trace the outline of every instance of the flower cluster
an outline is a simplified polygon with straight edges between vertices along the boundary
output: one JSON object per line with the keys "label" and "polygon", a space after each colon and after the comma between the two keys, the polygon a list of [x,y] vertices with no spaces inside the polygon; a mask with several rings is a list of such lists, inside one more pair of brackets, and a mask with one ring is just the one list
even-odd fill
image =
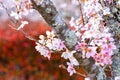
{"label": "flower cluster", "polygon": [[46,38],[44,35],[40,35],[39,37],[40,41],[39,39],[37,43],[36,41],[37,46],[35,47],[37,51],[39,51],[41,54],[42,55],[45,57],[47,57],[49,60],[51,56],[51,53],[56,51],[57,52],[62,52],[61,58],[62,57],[65,59],[67,59],[71,62],[67,62],[68,66],[68,68],[67,69],[71,76],[73,73],[77,73],[76,72],[74,68],[74,66],[78,66],[79,64],[75,57],[72,55],[77,52],[76,51],[72,51],[68,50],[64,44],[65,43],[56,36],[55,35],[53,31],[49,32],[51,31],[46,31]]}
{"label": "flower cluster", "polygon": [[[83,14],[84,13],[86,18],[88,19],[86,24],[84,25],[82,24],[82,20],[80,16],[80,18],[76,20],[73,17],[70,22],[71,28],[76,34],[76,36],[77,36],[79,40],[78,43],[75,48],[76,51],[80,51],[82,55],[83,58],[88,58],[92,57],[96,62],[97,65],[103,65],[101,66],[107,65],[112,63],[111,58],[111,57],[113,54],[113,50],[116,49],[116,48],[113,42],[115,40],[111,37],[113,36],[109,33],[109,30],[107,26],[105,26],[104,19],[101,17],[104,15],[109,15],[110,13],[110,9],[107,7],[102,7],[102,5],[97,1],[99,0],[90,0],[83,3],[85,4],[83,8],[84,8]],[[99,13],[101,10],[102,14]]]}
{"label": "flower cluster", "polygon": [[41,54],[42,55],[45,57],[49,57],[47,58],[50,59],[51,53],[51,52],[56,51],[61,51],[66,48],[63,41],[62,41],[54,35],[53,30],[52,32],[48,31],[46,31],[46,35],[48,35],[46,37],[42,35],[39,36],[40,39],[37,43],[36,41],[37,47],[36,45],[37,52],[38,50]]}
{"label": "flower cluster", "polygon": [[11,12],[10,16],[13,17],[18,20],[22,18],[23,15],[28,15],[29,12],[32,11],[32,8],[30,0],[13,0],[15,11],[11,11]]}
{"label": "flower cluster", "polygon": [[77,59],[72,55],[76,53],[76,51],[72,51],[66,50],[66,51],[62,53],[61,57],[63,57],[65,59],[69,59],[70,62],[67,62],[68,68],[67,66],[67,70],[70,74],[70,76],[74,74],[72,73],[76,73],[76,71],[74,67],[75,66],[79,66],[79,61],[78,63]]}
{"label": "flower cluster", "polygon": [[[38,54],[37,53],[35,49],[33,48],[35,45],[34,41],[31,41],[26,38],[25,37],[25,36],[18,31],[16,31],[12,29],[7,25],[10,24],[9,20],[2,23],[3,25],[4,23],[4,28],[0,23],[0,50],[1,56],[0,54],[0,59],[3,59],[0,62],[0,73],[3,73],[1,74],[0,75],[0,80],[16,80],[17,77],[17,80],[26,80],[26,75],[28,75],[28,80],[42,80],[40,79],[49,80],[66,80],[66,76],[68,80],[75,79],[75,77],[74,76],[70,77],[69,76],[67,73],[55,66],[52,65],[58,65],[58,61],[59,63],[61,61],[61,57],[60,59],[59,55],[54,55],[54,60],[48,61],[43,57]],[[38,37],[40,33],[41,34],[44,34],[47,29],[48,31],[50,27],[43,22],[37,21],[35,22],[33,21],[26,25],[25,29],[27,30],[27,33],[34,37]],[[34,75],[33,73],[34,71]],[[51,66],[53,67],[50,67]],[[45,70],[46,69],[48,70]],[[61,74],[62,73],[64,74]]]}
{"label": "flower cluster", "polygon": [[19,20],[20,24],[17,29],[18,30],[19,30],[25,26],[27,23],[28,25],[28,21],[23,21],[22,18],[23,16],[27,16],[29,12],[34,11],[32,10],[31,1],[29,0],[12,0],[13,2],[13,6],[11,7],[15,10],[11,11],[10,16],[11,17],[16,18],[14,19]]}
{"label": "flower cluster", "polygon": [[67,70],[70,74],[70,76],[74,74],[72,73],[76,73],[76,72],[74,68],[73,64],[68,62],[67,64],[68,66]]}
{"label": "flower cluster", "polygon": [[[73,18],[71,18],[70,22],[70,26],[71,30],[75,33],[78,39],[77,39],[78,41],[74,49],[72,50],[70,50],[65,46],[64,41],[63,41],[52,31],[46,31],[46,36],[42,35],[39,36],[39,40],[36,43],[36,47],[35,47],[38,52],[45,57],[47,57],[49,60],[51,57],[51,53],[57,52],[62,53],[61,56],[63,58],[68,60],[70,62],[67,62],[67,71],[71,74],[69,75],[73,75],[73,73],[76,73],[75,66],[79,66],[80,65],[75,56],[73,55],[76,53],[82,55],[82,58],[93,58],[95,61],[96,65],[104,66],[112,63],[111,58],[112,55],[114,54],[113,51],[116,47],[113,42],[114,42],[114,39],[112,38],[112,34],[109,33],[109,28],[104,24],[106,24],[104,19],[103,16],[106,16],[111,14],[109,7],[103,7],[105,6],[101,5],[100,0],[82,0],[83,5],[82,6],[83,11],[81,11],[82,15],[77,20]],[[30,0],[13,0],[13,1],[15,5],[15,11],[12,11],[10,15],[11,16],[18,20],[22,18],[23,15],[27,15],[30,10],[31,12],[31,4]],[[27,21],[23,21],[19,28],[18,29],[18,30],[22,28],[25,24],[29,24],[28,23]],[[111,4],[113,3],[113,0],[103,0],[108,3]],[[77,5],[80,3],[74,0],[73,0],[72,4],[73,3]],[[39,5],[40,1],[36,0],[35,0]],[[119,5],[119,2],[118,3]]]}
{"label": "flower cluster", "polygon": [[[76,35],[78,39],[78,41],[75,47],[72,51],[67,48],[64,44],[64,42],[57,37],[52,30],[52,32],[47,31],[46,34],[47,36],[40,35],[40,39],[37,43],[36,49],[44,56],[49,58],[50,60],[51,52],[57,51],[62,53],[61,56],[62,57],[65,59],[69,60],[71,62],[67,62],[68,68],[67,66],[67,71],[71,74],[69,75],[73,75],[73,73],[76,73],[75,66],[79,66],[80,65],[76,58],[75,56],[74,58],[74,54],[77,53],[82,55],[82,58],[92,58],[95,60],[95,64],[98,65],[103,66],[108,65],[112,63],[111,58],[111,57],[114,53],[113,54],[113,50],[117,48],[116,47],[113,42],[114,42],[114,39],[112,38],[112,34],[109,33],[109,29],[105,24],[105,20],[104,22],[103,16],[106,16],[111,14],[110,9],[107,7],[103,7],[99,2],[99,0],[85,0],[84,2],[83,9],[84,9],[83,13],[83,18],[80,16],[78,19],[74,19],[73,16],[70,21],[70,27],[73,32],[75,32]],[[112,3],[114,2],[111,0],[106,0],[107,2]],[[83,21],[83,19],[84,17],[85,21]]]}

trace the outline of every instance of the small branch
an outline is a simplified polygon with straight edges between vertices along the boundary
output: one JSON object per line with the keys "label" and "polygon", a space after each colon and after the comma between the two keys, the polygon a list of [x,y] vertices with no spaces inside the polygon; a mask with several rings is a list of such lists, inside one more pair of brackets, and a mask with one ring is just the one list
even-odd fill
{"label": "small branch", "polygon": [[[87,76],[83,74],[76,71],[76,74],[81,76],[85,78],[86,76],[87,78]],[[66,70],[67,68],[62,64],[58,66],[60,67],[58,68],[62,68]]]}
{"label": "small branch", "polygon": [[[13,27],[13,24],[14,26],[18,26],[18,24],[17,24],[19,21],[17,20],[14,21],[12,18],[10,18],[10,22],[12,25],[9,24],[8,26],[11,27],[13,29],[18,31],[18,29],[17,28]],[[26,32],[20,29],[19,31],[24,34],[26,38],[28,38],[28,39],[36,42],[37,40],[28,34]],[[5,9],[6,13],[7,13],[8,17],[11,17],[10,14],[8,13],[8,10],[2,2],[0,2],[2,6]],[[14,24],[15,24],[15,25]]]}
{"label": "small branch", "polygon": [[[31,36],[21,29],[19,31],[25,35],[25,37],[29,39],[30,40],[37,42],[37,40]],[[11,27],[13,29],[18,31],[19,30],[11,25],[8,26]]]}
{"label": "small branch", "polygon": [[84,26],[85,24],[84,17],[82,16],[84,16],[82,11],[82,7],[80,1],[78,0],[80,8],[80,12],[83,24]]}
{"label": "small branch", "polygon": [[10,13],[9,15],[8,10],[3,3],[4,2],[0,2],[0,3],[5,10],[8,16],[10,16]]}
{"label": "small branch", "polygon": [[81,76],[85,78],[86,76],[87,78],[87,76],[78,72],[76,72],[76,74]]}

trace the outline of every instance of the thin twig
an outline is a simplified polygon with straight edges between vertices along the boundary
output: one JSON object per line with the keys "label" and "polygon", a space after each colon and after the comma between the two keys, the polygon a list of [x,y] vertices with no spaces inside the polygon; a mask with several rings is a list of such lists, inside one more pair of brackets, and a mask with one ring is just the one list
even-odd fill
{"label": "thin twig", "polygon": [[10,13],[9,15],[8,10],[3,3],[4,2],[0,2],[2,6],[5,10],[8,16],[10,16]]}
{"label": "thin twig", "polygon": [[78,0],[80,8],[80,12],[83,24],[84,26],[85,24],[84,18],[83,15],[84,17],[82,10],[81,2]]}
{"label": "thin twig", "polygon": [[[88,77],[86,75],[76,71],[76,74],[81,76],[84,77]],[[59,64],[59,67],[65,69],[66,70],[67,69],[66,66],[65,67],[62,63],[60,66]]]}
{"label": "thin twig", "polygon": [[[29,39],[30,40],[37,42],[37,40],[31,36],[21,29],[20,31],[19,29],[19,31],[25,35],[25,37]],[[18,30],[18,29],[9,24],[9,28],[10,27],[13,29],[18,31]]]}
{"label": "thin twig", "polygon": [[[28,34],[24,31],[23,30],[19,30],[20,32],[24,34],[27,39],[28,37],[28,39],[36,42],[37,40]],[[9,24],[7,25],[13,29],[18,31],[18,29],[14,27],[13,28],[13,24],[15,26],[19,25],[17,24],[19,22],[16,20],[17,23],[16,23],[10,18],[10,22],[12,25]],[[0,2],[2,6],[5,10],[9,18],[10,16],[11,17],[9,13],[8,14],[8,10],[2,2]]]}

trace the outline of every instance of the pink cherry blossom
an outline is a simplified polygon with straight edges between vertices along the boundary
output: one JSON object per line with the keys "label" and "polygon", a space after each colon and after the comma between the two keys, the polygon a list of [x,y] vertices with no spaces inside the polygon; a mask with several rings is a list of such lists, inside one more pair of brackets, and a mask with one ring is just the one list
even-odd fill
{"label": "pink cherry blossom", "polygon": [[40,43],[35,43],[38,45],[34,48],[39,52],[41,52],[39,53],[45,57],[47,57],[50,61],[51,53],[46,47],[39,44]]}
{"label": "pink cherry blossom", "polygon": [[66,51],[62,53],[61,57],[65,58],[63,59],[68,59],[73,57],[73,54],[77,51],[73,50],[73,51],[66,50]]}
{"label": "pink cherry blossom", "polygon": [[76,73],[75,69],[72,63],[67,62],[68,68],[67,66],[67,70],[70,74],[71,77],[74,73]]}
{"label": "pink cherry blossom", "polygon": [[53,31],[49,32],[51,31],[46,31],[47,38],[53,39],[55,36],[54,32]]}
{"label": "pink cherry blossom", "polygon": [[84,42],[79,43],[78,41],[78,43],[75,47],[75,50],[83,49],[87,44]]}
{"label": "pink cherry blossom", "polygon": [[94,57],[94,56],[96,53],[96,47],[88,47],[87,49],[86,56],[87,58]]}
{"label": "pink cherry blossom", "polygon": [[109,42],[110,41],[111,42],[115,40],[110,36],[113,36],[109,33],[107,32],[109,31],[102,33],[102,37],[104,38],[102,38],[105,42]]}
{"label": "pink cherry blossom", "polygon": [[103,51],[100,53],[95,55],[94,58],[96,62],[97,65],[101,65],[102,66],[107,65],[112,63],[111,56],[110,54],[112,54],[108,52],[110,51]]}
{"label": "pink cherry blossom", "polygon": [[52,49],[55,50],[61,51],[62,50],[66,47],[65,46],[63,42],[64,41],[59,40],[61,39],[55,38],[52,40]]}

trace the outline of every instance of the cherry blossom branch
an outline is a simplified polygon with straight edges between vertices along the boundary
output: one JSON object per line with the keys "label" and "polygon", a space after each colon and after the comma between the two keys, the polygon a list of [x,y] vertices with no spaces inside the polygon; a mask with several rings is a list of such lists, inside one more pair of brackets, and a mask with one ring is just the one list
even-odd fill
{"label": "cherry blossom branch", "polygon": [[[78,41],[76,36],[74,32],[70,30],[66,23],[63,20],[61,14],[60,15],[56,8],[53,4],[52,1],[48,0],[40,0],[40,3],[39,4],[37,3],[33,0],[31,0],[32,4],[34,9],[38,11],[49,25],[55,30],[56,34],[58,34],[60,39],[65,40],[66,46],[67,46],[69,50],[73,50],[75,46],[77,41]],[[83,65],[86,71],[88,71],[87,76],[91,77],[95,79],[96,76],[98,72],[98,68],[97,66],[94,66],[95,63],[93,59],[87,59],[87,64],[86,62],[85,64],[86,60]],[[33,38],[26,33],[22,30],[14,27],[10,25],[10,27],[14,28],[13,29],[21,31],[28,39],[32,40],[37,42],[37,40]],[[79,2],[80,7],[80,11],[82,19],[83,25],[87,24],[84,22],[87,22],[87,20],[84,21],[84,15],[82,11],[82,6],[79,0],[78,0]],[[12,23],[16,25],[14,26],[19,26],[19,21],[11,19]],[[104,68],[102,68],[99,70],[100,73],[99,76],[104,73],[104,71],[105,67],[106,69],[106,65]],[[86,77],[86,75],[84,75],[78,72],[75,73],[81,76]],[[9,17],[10,17],[10,16],[7,10],[4,5],[2,5],[5,9]],[[63,65],[59,66],[63,68],[64,69],[68,69]],[[91,15],[89,19],[88,17],[88,21],[92,16],[96,15],[96,13],[92,15]],[[77,56],[76,55],[76,59],[78,59],[81,57]],[[115,57],[115,62],[118,61],[120,60],[116,60],[116,58]],[[83,58],[82,60],[84,61]],[[103,70],[103,71],[100,71],[101,70]],[[115,65],[114,63],[113,65]],[[103,75],[102,77],[104,77]]]}
{"label": "cherry blossom branch", "polygon": [[[66,24],[63,20],[61,14],[59,14],[59,13],[56,9],[52,2],[49,0],[45,0],[41,1],[38,5],[34,0],[31,0],[33,7],[33,8],[39,12],[47,23],[52,27],[62,40],[66,40],[65,41],[67,48],[72,49],[74,49],[75,44],[76,46],[77,38],[74,32],[70,30]],[[88,66],[86,69],[89,70],[92,69],[93,65],[92,67],[93,64],[92,63],[90,60],[91,63],[86,65],[87,66]],[[96,71],[98,69],[95,69],[92,71]],[[77,58],[79,59],[78,55]],[[91,65],[90,67],[88,65]],[[87,68],[89,67],[89,69]],[[82,11],[82,8],[81,9]]]}
{"label": "cherry blossom branch", "polygon": [[[30,40],[37,42],[37,39],[34,38],[25,32],[24,30],[20,29],[19,31],[25,35],[25,37],[29,39]],[[11,25],[8,26],[15,30],[19,30]]]}
{"label": "cherry blossom branch", "polygon": [[[13,27],[13,25],[16,26],[18,26],[18,22],[20,21],[16,20],[14,21],[11,17],[9,13],[8,14],[8,10],[2,2],[0,2],[2,6],[5,10],[7,14],[10,19],[10,22],[12,25],[9,24],[8,26],[13,29],[16,30],[18,30],[18,28]],[[27,39],[28,37],[28,39],[36,42],[37,40],[31,36],[21,29],[19,29],[20,32],[24,34]]]}
{"label": "cherry blossom branch", "polygon": [[65,40],[66,45],[69,49],[73,49],[77,42],[77,38],[74,32],[71,30],[70,29],[62,18],[61,14],[57,11],[56,7],[54,6],[52,1],[48,0],[39,1],[41,2],[38,4],[33,0],[31,0],[33,8],[39,12],[42,17],[43,17],[47,24],[48,22],[49,26],[51,26],[56,33],[57,34],[59,35],[60,39]]}

